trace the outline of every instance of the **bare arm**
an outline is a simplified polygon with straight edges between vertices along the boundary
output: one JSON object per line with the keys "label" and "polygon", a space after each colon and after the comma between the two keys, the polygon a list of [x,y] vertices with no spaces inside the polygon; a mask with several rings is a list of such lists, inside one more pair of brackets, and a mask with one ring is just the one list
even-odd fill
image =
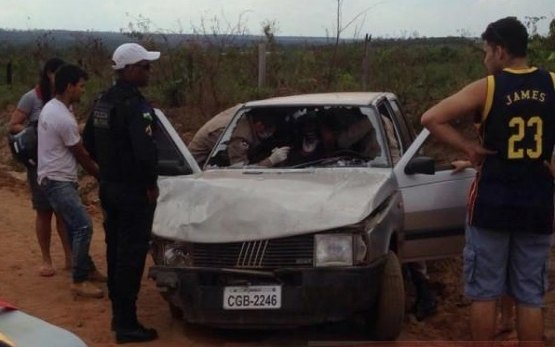
{"label": "bare arm", "polygon": [[12,134],[16,134],[22,131],[25,127],[25,123],[28,117],[27,113],[26,115],[21,109],[16,109],[12,114],[9,123],[8,127],[8,131]]}
{"label": "bare arm", "polygon": [[487,80],[484,78],[468,85],[458,92],[443,100],[425,112],[422,117],[421,122],[429,131],[441,141],[449,144],[466,154],[474,166],[478,166],[482,162],[485,155],[495,153],[486,149],[476,142],[462,136],[450,123],[453,120],[472,114],[481,113],[485,106],[487,93]]}
{"label": "bare arm", "polygon": [[80,140],[76,145],[69,147],[69,149],[75,157],[78,163],[91,175],[98,179],[99,177],[99,171],[98,166],[92,159]]}
{"label": "bare arm", "polygon": [[452,161],[451,164],[453,167],[453,173],[456,173],[464,171],[467,168],[473,167],[470,161],[466,160],[454,160],[456,161]]}

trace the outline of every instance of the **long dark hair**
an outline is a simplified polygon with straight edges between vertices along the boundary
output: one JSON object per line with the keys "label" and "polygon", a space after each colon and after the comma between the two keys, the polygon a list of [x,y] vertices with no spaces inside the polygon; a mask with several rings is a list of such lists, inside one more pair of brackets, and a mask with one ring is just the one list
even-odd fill
{"label": "long dark hair", "polygon": [[50,80],[47,73],[55,73],[59,67],[65,64],[64,60],[57,58],[51,58],[45,63],[40,75],[39,85],[41,96],[43,103],[45,103],[52,99],[54,92],[52,88]]}

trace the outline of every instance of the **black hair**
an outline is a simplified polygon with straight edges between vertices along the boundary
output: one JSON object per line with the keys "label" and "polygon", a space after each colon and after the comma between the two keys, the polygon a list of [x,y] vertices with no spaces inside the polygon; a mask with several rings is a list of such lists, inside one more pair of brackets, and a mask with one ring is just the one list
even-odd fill
{"label": "black hair", "polygon": [[48,102],[54,95],[49,77],[48,78],[48,73],[55,73],[59,67],[65,64],[65,63],[62,59],[54,57],[46,61],[40,74],[39,85],[40,92],[41,94],[41,98],[44,103]]}
{"label": "black hair", "polygon": [[76,85],[81,79],[88,80],[88,74],[84,70],[79,67],[75,65],[66,64],[60,67],[57,71],[55,77],[55,88],[56,94],[60,95],[64,93],[69,85]]}
{"label": "black hair", "polygon": [[268,110],[266,111],[262,109],[261,110],[255,109],[250,112],[252,121],[253,123],[260,122],[266,126],[275,126],[276,124],[276,120],[274,116],[274,112],[272,112]]}
{"label": "black hair", "polygon": [[526,28],[516,17],[506,17],[489,24],[486,29],[481,35],[482,39],[491,44],[497,45],[505,48],[509,54],[515,57],[524,57],[527,55],[528,35]]}

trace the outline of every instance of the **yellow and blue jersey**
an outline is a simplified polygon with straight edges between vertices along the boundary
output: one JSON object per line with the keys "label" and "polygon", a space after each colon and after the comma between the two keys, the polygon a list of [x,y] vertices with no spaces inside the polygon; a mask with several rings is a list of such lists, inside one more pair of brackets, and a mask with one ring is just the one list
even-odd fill
{"label": "yellow and blue jersey", "polygon": [[486,104],[479,121],[483,146],[497,153],[487,156],[471,188],[469,203],[469,224],[480,227],[503,230],[539,233],[551,233],[553,228],[553,177],[543,161],[550,161],[555,143],[555,78],[553,74],[541,69],[531,68],[523,70],[504,69],[501,73],[487,77],[488,86]]}

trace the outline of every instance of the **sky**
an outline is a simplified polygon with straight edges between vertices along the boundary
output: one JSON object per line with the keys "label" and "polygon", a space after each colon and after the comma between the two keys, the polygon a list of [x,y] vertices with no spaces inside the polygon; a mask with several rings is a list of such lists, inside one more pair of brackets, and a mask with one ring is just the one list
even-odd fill
{"label": "sky", "polygon": [[[236,32],[238,26],[248,34],[261,35],[263,23],[274,23],[275,34],[279,36],[335,36],[338,0],[0,0],[0,29],[46,29],[112,31],[128,30],[130,22],[136,27],[142,21],[148,24],[149,32],[190,33],[195,30],[207,33],[227,33]],[[341,19],[341,38],[361,38],[367,33],[374,37],[389,38],[462,36],[479,36],[490,22],[506,16],[515,16],[525,23],[527,17],[547,17],[538,22],[537,33],[547,34],[550,20],[555,19],[555,0],[340,0],[342,4]],[[212,29],[215,24],[219,29]]]}

